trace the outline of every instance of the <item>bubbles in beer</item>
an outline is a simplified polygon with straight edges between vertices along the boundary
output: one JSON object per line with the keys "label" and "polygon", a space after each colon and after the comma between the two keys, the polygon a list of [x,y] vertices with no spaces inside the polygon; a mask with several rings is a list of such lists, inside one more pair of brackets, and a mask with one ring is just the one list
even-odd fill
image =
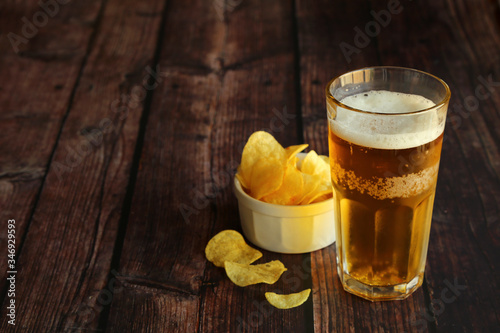
{"label": "bubbles in beer", "polygon": [[438,162],[435,165],[419,171],[415,173],[411,173],[397,177],[377,177],[365,178],[356,175],[353,170],[345,170],[337,164],[332,164],[332,180],[336,183],[344,184],[350,190],[365,194],[375,199],[379,200],[399,198],[410,198],[416,196],[434,185],[438,174]]}

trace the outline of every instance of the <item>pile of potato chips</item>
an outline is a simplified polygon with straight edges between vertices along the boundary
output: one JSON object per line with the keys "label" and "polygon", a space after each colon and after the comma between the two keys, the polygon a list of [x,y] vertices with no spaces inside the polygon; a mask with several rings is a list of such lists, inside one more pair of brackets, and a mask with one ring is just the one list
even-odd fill
{"label": "pile of potato chips", "polygon": [[[206,258],[217,267],[224,267],[227,275],[232,282],[241,287],[262,283],[272,284],[278,281],[282,274],[287,270],[283,264],[278,259],[264,264],[252,265],[253,262],[262,257],[262,253],[248,245],[241,234],[233,230],[224,230],[213,237],[208,243],[205,249]],[[269,303],[279,309],[289,309],[303,304],[308,298],[311,290],[307,289],[298,293],[286,295],[280,295],[270,292],[264,294]]]}
{"label": "pile of potato chips", "polygon": [[265,202],[282,205],[305,205],[323,201],[332,197],[332,186],[330,174],[330,164],[327,156],[319,155],[312,150],[301,160],[297,157],[298,153],[307,148],[308,144],[296,145],[283,148],[270,133],[259,131],[250,136],[243,150],[241,163],[236,176],[245,192],[254,198]]}

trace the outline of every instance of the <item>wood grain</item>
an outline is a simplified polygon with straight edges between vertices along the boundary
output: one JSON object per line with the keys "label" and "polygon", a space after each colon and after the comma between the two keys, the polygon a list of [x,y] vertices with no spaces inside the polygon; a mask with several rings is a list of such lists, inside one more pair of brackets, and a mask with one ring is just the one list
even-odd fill
{"label": "wood grain", "polygon": [[[65,120],[26,238],[25,244],[19,256],[16,292],[18,326],[11,326],[2,320],[1,332],[18,330],[29,331],[77,331],[97,328],[99,315],[105,304],[110,302],[101,291],[106,285],[131,164],[142,110],[140,100],[134,108],[129,103],[114,104],[123,95],[133,96],[133,86],[141,88],[143,76],[147,76],[146,66],[151,64],[156,44],[161,15],[152,18],[137,15],[138,11],[146,9],[153,13],[161,13],[163,1],[151,1],[139,3],[132,1],[109,1],[96,28],[99,32],[95,38],[72,101],[71,109]],[[2,317],[6,318],[6,306],[2,306]],[[130,107],[126,113],[124,107]]]}
{"label": "wood grain", "polygon": [[[130,287],[137,289],[113,300],[106,329],[112,333],[118,327],[122,331],[133,331],[136,322],[149,321],[149,327],[143,326],[142,331],[161,331],[166,327],[194,327],[199,328],[200,294],[203,287],[203,274],[206,264],[203,249],[209,239],[214,217],[214,205],[209,197],[214,191],[212,176],[210,149],[212,142],[213,119],[221,81],[217,72],[220,68],[220,48],[223,43],[223,36],[219,32],[223,26],[209,2],[201,3],[174,1],[168,5],[159,64],[164,74],[164,82],[155,90],[141,150],[140,163],[125,236],[118,269],[122,279],[126,280]],[[148,300],[161,305],[162,321],[143,318],[144,313],[129,311],[131,302],[146,307]],[[122,321],[122,313],[127,313],[128,321]],[[185,34],[177,33],[185,30]]]}
{"label": "wood grain", "polygon": [[477,1],[473,4],[460,1],[433,8],[437,4],[430,4],[431,11],[441,11],[443,20],[449,27],[443,30],[452,42],[444,43],[436,39],[432,48],[439,49],[443,56],[433,69],[450,84],[452,95],[443,151],[429,252],[426,278],[428,282],[431,302],[427,310],[436,317],[437,329],[445,331],[490,331],[499,326],[500,317],[498,293],[494,292],[499,286],[498,272],[500,237],[500,182],[499,177],[500,167],[498,121],[500,106],[500,94],[493,93],[483,99],[484,92],[491,92],[481,82],[490,76],[496,82],[500,82],[500,37],[497,13],[500,8],[497,2]]}
{"label": "wood grain", "polygon": [[[92,22],[97,19],[101,1],[88,1],[85,5],[78,3],[65,6],[30,38],[27,42],[19,44],[19,53],[15,52],[7,36],[11,33],[24,38],[22,32],[24,26],[23,17],[30,19],[41,9],[36,2],[19,1],[3,3],[0,13],[0,75],[2,82],[0,89],[0,103],[1,107],[0,120],[0,153],[0,221],[16,219],[16,250],[20,250],[38,198],[44,178],[62,126],[71,104],[74,87],[78,81],[79,75],[93,30]],[[0,290],[4,290],[5,284],[7,261],[3,259],[0,263]],[[7,249],[6,231],[0,230],[0,249]],[[55,37],[57,29],[71,30],[73,34]]]}
{"label": "wood grain", "polygon": [[[197,312],[190,310],[199,308],[199,297],[192,295],[181,295],[177,293],[170,293],[161,288],[156,288],[152,287],[142,288],[136,285],[129,285],[127,284],[123,286],[123,292],[117,293],[113,301],[120,303],[122,308],[127,310],[127,316],[120,312],[112,311],[109,321],[114,324],[109,326],[108,332],[194,332],[198,330],[197,323]],[[171,321],[172,316],[179,319],[176,321]]]}

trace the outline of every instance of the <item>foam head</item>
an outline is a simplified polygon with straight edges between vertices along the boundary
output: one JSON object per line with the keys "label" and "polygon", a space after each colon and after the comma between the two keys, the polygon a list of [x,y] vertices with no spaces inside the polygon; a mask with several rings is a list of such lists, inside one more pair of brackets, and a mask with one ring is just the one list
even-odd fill
{"label": "foam head", "polygon": [[[345,97],[341,103],[351,108],[368,112],[359,112],[339,107],[335,110],[328,110],[336,115],[334,120],[330,119],[330,127],[333,132],[344,140],[363,146],[382,149],[404,149],[419,146],[432,141],[438,137],[444,131],[444,121],[438,119],[437,113],[431,110],[418,113],[413,112],[430,108],[436,106],[434,102],[422,96],[381,90],[374,90]],[[328,103],[328,109],[333,108]]]}

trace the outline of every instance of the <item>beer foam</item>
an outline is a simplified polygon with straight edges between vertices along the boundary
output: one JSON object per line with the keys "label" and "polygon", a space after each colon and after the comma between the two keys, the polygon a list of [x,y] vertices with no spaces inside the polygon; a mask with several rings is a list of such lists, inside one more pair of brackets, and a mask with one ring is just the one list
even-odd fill
{"label": "beer foam", "polygon": [[[444,130],[444,121],[439,121],[436,111],[414,114],[409,113],[429,108],[435,106],[434,102],[422,96],[381,90],[374,90],[349,96],[341,100],[343,104],[359,110],[371,112],[367,113],[358,112],[339,107],[335,111],[328,105],[330,113],[336,115],[334,120],[330,120],[330,129],[338,136],[345,140],[362,146],[383,149],[403,149],[416,147],[432,141],[438,137]],[[384,113],[383,117],[379,113]]]}

